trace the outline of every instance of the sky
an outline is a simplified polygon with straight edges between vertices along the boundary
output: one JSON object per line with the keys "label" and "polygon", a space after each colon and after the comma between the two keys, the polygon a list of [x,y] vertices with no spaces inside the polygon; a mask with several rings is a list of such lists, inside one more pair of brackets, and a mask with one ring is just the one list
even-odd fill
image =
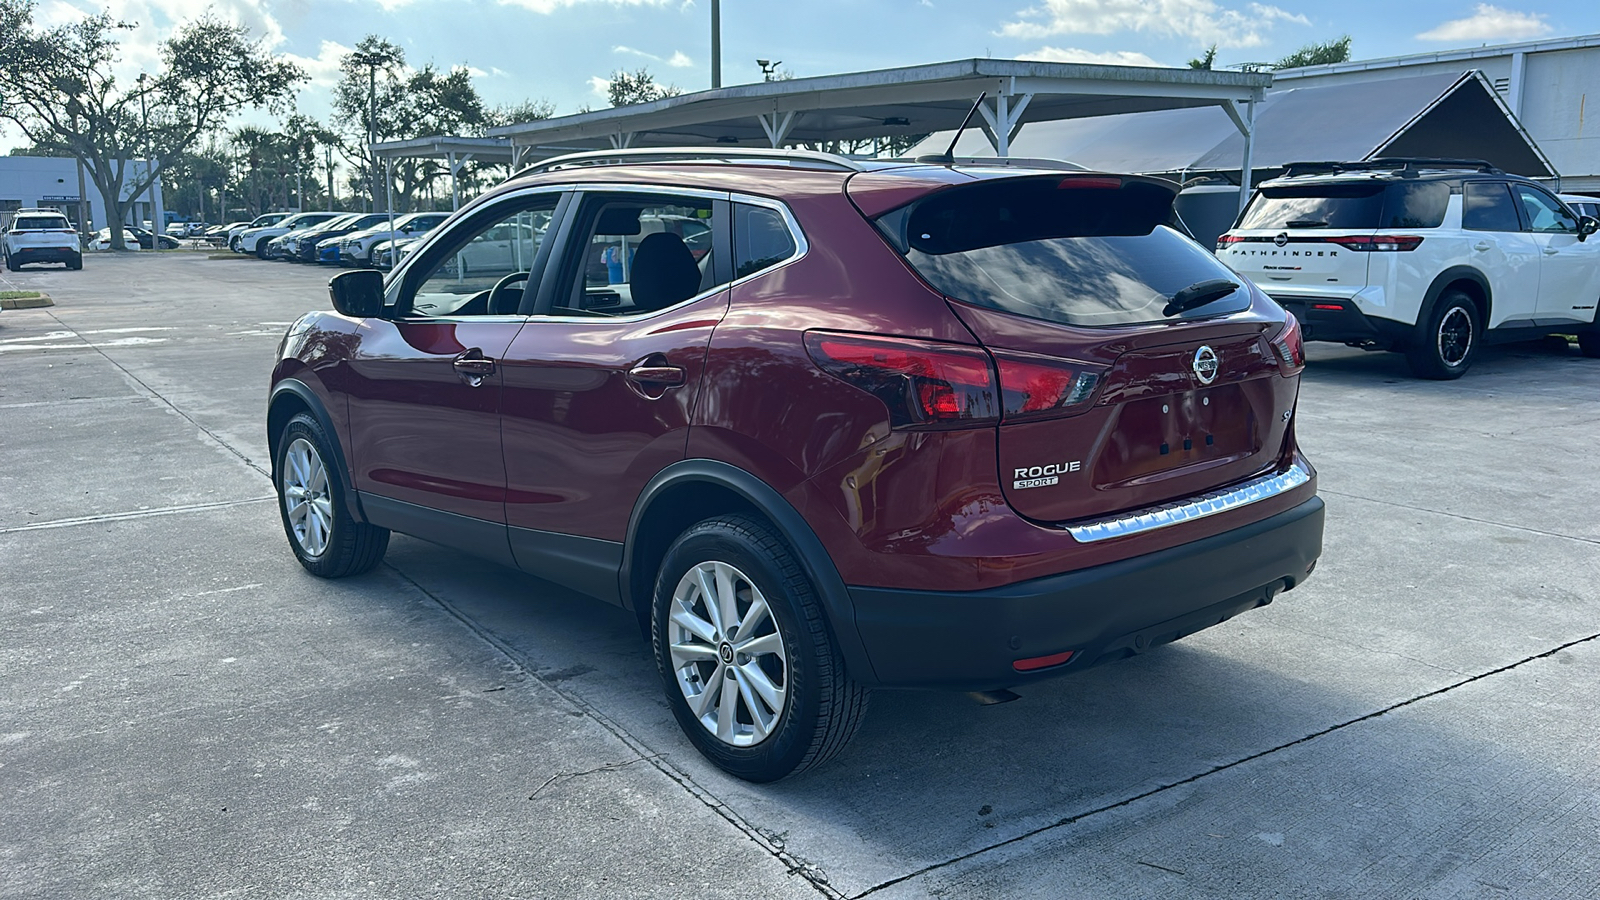
{"label": "sky", "polygon": [[[1229,0],[721,0],[723,85],[761,81],[757,58],[777,61],[797,78],[985,56],[1119,64],[1182,66],[1215,43],[1218,67],[1279,59],[1305,44],[1351,35],[1353,58],[1364,59],[1600,32],[1600,6],[1575,0],[1508,0],[1504,3],[1362,0],[1312,3]],[[657,78],[689,92],[710,88],[710,0],[182,0],[37,0],[36,21],[50,25],[103,9],[138,26],[124,38],[122,66],[131,75],[156,68],[158,46],[178,25],[207,11],[246,25],[273,51],[297,61],[311,75],[297,97],[299,110],[325,120],[340,57],[369,33],[402,45],[412,66],[467,67],[489,105],[548,100],[560,115],[606,106],[605,83],[612,71],[646,66]],[[14,130],[0,132],[0,153],[23,140]]]}

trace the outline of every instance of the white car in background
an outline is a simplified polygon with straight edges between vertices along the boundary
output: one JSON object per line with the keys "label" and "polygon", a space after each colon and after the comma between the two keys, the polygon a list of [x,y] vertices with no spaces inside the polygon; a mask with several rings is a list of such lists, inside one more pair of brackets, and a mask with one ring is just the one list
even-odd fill
{"label": "white car in background", "polygon": [[392,233],[388,222],[350,233],[339,239],[339,261],[341,265],[353,265],[358,267],[376,265],[372,254],[374,247],[391,239],[401,240],[426,234],[450,216],[449,212],[416,212],[400,216],[395,219]]}
{"label": "white car in background", "polygon": [[238,236],[236,250],[245,253],[252,253],[263,259],[268,258],[268,243],[276,238],[296,230],[323,223],[349,214],[336,211],[315,211],[289,214],[284,218],[266,227],[252,227],[245,230]]}
{"label": "white car in background", "polygon": [[231,227],[228,233],[228,247],[237,252],[250,252],[243,247],[241,238],[244,232],[252,229],[270,227],[295,214],[293,211],[262,213],[249,222]]}
{"label": "white car in background", "polygon": [[5,267],[14,271],[24,264],[40,262],[59,262],[74,270],[82,268],[82,257],[78,237],[67,217],[56,209],[27,208],[19,209],[0,239],[0,255],[3,255]]}

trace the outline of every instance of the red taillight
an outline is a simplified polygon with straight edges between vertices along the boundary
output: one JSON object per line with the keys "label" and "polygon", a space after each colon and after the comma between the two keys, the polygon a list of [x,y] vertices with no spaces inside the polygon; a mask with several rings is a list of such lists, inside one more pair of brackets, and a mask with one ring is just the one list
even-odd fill
{"label": "red taillight", "polygon": [[1297,320],[1292,314],[1287,314],[1287,319],[1283,330],[1269,342],[1279,358],[1280,364],[1287,374],[1292,374],[1302,369],[1305,363],[1304,345],[1301,329]]}
{"label": "red taillight", "polygon": [[988,356],[979,348],[899,338],[872,337],[825,332],[807,332],[804,342],[813,361],[824,371],[877,397],[888,409],[893,427],[978,424],[980,420],[994,420],[1000,415]]}
{"label": "red taillight", "polygon": [[1017,660],[1012,663],[1015,671],[1023,672],[1052,667],[1066,663],[1074,655],[1074,651],[1065,651],[1065,652],[1038,657]]}
{"label": "red taillight", "polygon": [[1347,308],[1341,304],[1315,303],[1310,307],[1315,310],[1332,311],[1343,311]]}
{"label": "red taillight", "polygon": [[994,357],[998,367],[1004,417],[1008,421],[1018,418],[1075,412],[1087,407],[1098,385],[1099,375],[1078,364],[996,350]]}
{"label": "red taillight", "polygon": [[1423,241],[1423,237],[1414,235],[1381,235],[1359,236],[1352,235],[1323,238],[1326,242],[1337,244],[1350,250],[1364,252],[1408,252],[1416,249]]}
{"label": "red taillight", "polygon": [[1225,234],[1218,237],[1216,243],[1216,249],[1220,250],[1231,244],[1237,243],[1245,240],[1243,237]]}

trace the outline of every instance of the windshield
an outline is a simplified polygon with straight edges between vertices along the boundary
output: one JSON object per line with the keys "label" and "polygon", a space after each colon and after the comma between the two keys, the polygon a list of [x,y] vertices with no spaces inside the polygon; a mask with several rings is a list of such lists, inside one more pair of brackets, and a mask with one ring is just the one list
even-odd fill
{"label": "windshield", "polygon": [[1162,310],[1175,293],[1201,282],[1225,278],[1241,285],[1217,300],[1184,313],[1183,317],[1209,316],[1247,309],[1251,298],[1242,281],[1204,249],[1168,225],[1175,188],[1134,179],[1113,188],[1070,188],[1071,177],[1005,179],[945,191],[879,218],[879,225],[916,271],[936,289],[954,299],[1044,321],[1091,327],[1168,321]]}

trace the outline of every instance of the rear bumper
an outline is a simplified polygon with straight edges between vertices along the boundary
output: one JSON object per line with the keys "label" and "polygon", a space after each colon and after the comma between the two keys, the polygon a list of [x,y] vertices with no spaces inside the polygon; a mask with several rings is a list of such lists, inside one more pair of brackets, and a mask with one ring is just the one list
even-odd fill
{"label": "rear bumper", "polygon": [[1409,338],[1413,330],[1411,326],[1394,320],[1365,315],[1352,301],[1335,299],[1313,299],[1272,295],[1273,299],[1294,315],[1300,323],[1305,340],[1361,344],[1371,343],[1387,346],[1397,346]]}
{"label": "rear bumper", "polygon": [[11,251],[10,258],[17,264],[39,262],[54,262],[68,263],[81,259],[81,251],[75,247],[20,247]]}
{"label": "rear bumper", "polygon": [[[857,627],[879,686],[986,690],[1010,687],[1122,658],[1218,624],[1235,614],[1269,603],[1279,591],[1293,588],[1309,574],[1321,552],[1325,504],[1315,496],[1287,511],[1209,538],[1109,564],[982,591],[942,592],[849,587]],[[1014,669],[1014,662],[1058,654],[1072,650],[1071,659],[1049,668],[1025,672]]]}

